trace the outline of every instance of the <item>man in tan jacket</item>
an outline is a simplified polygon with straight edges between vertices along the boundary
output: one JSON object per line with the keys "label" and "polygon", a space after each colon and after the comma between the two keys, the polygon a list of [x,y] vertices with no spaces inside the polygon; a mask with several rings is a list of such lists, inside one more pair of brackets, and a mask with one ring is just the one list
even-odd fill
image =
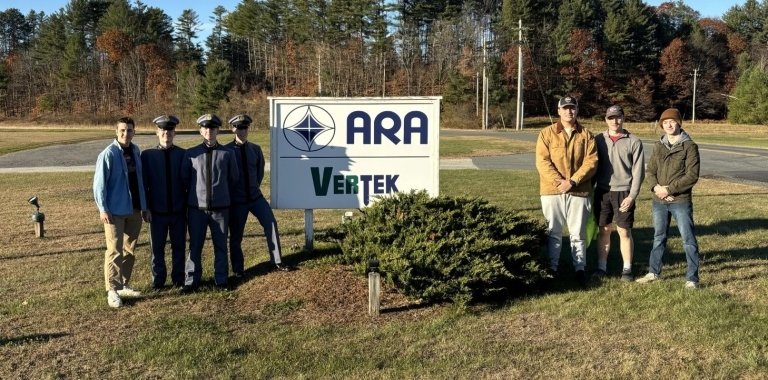
{"label": "man in tan jacket", "polygon": [[543,129],[539,134],[536,147],[536,166],[540,176],[540,193],[543,212],[548,224],[547,237],[547,247],[549,259],[549,270],[554,276],[557,272],[562,245],[563,226],[568,226],[572,259],[577,279],[582,286],[586,284],[585,266],[586,262],[586,227],[591,208],[590,192],[592,188],[591,180],[597,169],[597,154],[593,134],[577,122],[578,107],[577,99],[569,95],[560,99],[558,106],[559,121]]}

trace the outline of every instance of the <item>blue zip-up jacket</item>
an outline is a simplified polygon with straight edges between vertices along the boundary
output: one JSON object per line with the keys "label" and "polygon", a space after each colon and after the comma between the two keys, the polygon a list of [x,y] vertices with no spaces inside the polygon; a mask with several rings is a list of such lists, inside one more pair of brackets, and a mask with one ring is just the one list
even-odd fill
{"label": "blue zip-up jacket", "polygon": [[[100,212],[107,212],[117,216],[126,216],[134,213],[133,203],[129,187],[128,169],[123,154],[123,150],[116,139],[100,153],[97,159],[93,183],[93,193],[96,204]],[[140,150],[136,144],[132,144],[133,148],[134,161],[136,165],[141,210],[146,212],[147,208],[144,189]]]}
{"label": "blue zip-up jacket", "polygon": [[237,182],[239,174],[234,152],[220,144],[213,147],[208,147],[203,143],[187,150],[182,164],[181,175],[184,186],[187,191],[187,207],[205,210],[218,210],[230,207],[231,203],[231,192]]}
{"label": "blue zip-up jacket", "polygon": [[[234,152],[238,167],[240,170],[240,177],[235,186],[232,192],[232,200],[233,204],[243,204],[257,199],[263,196],[260,186],[263,180],[265,173],[265,161],[263,153],[259,145],[248,142],[244,144],[238,144],[234,140],[225,146]],[[245,155],[246,167],[243,164],[243,155]]]}

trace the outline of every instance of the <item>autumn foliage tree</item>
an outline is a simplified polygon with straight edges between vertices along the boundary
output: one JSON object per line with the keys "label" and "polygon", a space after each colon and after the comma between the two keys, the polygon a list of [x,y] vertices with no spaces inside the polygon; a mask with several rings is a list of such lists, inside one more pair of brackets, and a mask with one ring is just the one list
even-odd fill
{"label": "autumn foliage tree", "polygon": [[666,106],[670,107],[677,106],[692,95],[692,88],[691,76],[693,69],[685,44],[680,38],[675,39],[662,51],[660,61],[660,73],[663,77],[662,88],[665,93],[665,98],[667,99]]}
{"label": "autumn foliage tree", "polygon": [[[228,92],[216,98],[235,97],[237,105],[260,103],[268,96],[398,96],[443,95],[446,101],[456,102],[457,117],[473,118],[478,91],[475,79],[484,70],[489,76],[490,107],[504,108],[517,89],[518,45],[523,47],[523,98],[526,116],[552,113],[557,98],[568,92],[579,96],[583,118],[598,115],[611,103],[622,103],[630,120],[652,120],[665,106],[676,105],[686,114],[691,113],[693,69],[698,69],[696,103],[697,118],[723,118],[731,90],[745,71],[768,58],[766,18],[768,3],[751,0],[730,9],[721,20],[705,18],[681,1],[669,1],[653,7],[640,0],[575,0],[571,1],[513,0],[481,1],[287,0],[242,1],[232,11],[219,6],[209,15],[200,15],[188,8],[174,21],[161,9],[129,0],[73,0],[51,16],[33,12],[25,16],[13,8],[0,13],[0,59],[4,60],[3,106],[6,116],[66,118],[73,115],[97,120],[111,117],[117,111],[147,116],[171,110],[181,116],[214,106],[201,96],[212,91],[208,66],[218,67],[222,60],[230,70]],[[214,25],[210,36],[199,36],[205,18]],[[523,41],[518,41],[518,20],[523,20]],[[207,52],[201,47],[200,38],[204,39]]]}

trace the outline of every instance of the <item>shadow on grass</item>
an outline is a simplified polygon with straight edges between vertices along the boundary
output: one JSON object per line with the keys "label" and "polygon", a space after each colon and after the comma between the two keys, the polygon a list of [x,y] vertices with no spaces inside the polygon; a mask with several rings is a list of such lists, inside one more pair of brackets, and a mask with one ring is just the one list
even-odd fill
{"label": "shadow on grass", "polygon": [[48,252],[36,253],[32,253],[10,256],[6,256],[0,257],[0,261],[8,260],[23,259],[33,257],[40,257],[53,256],[71,253],[83,253],[102,250],[103,252],[104,247],[86,247],[84,248],[63,250]]}
{"label": "shadow on grass", "polygon": [[380,312],[382,314],[396,313],[403,312],[425,309],[436,305],[436,303],[424,302],[412,304],[394,307],[381,307]]}
{"label": "shadow on grass", "polygon": [[[768,219],[760,218],[729,220],[707,225],[696,225],[695,229],[697,238],[710,235],[728,235],[758,230],[768,230]],[[758,247],[724,251],[713,250],[712,247],[704,247],[703,252],[700,242],[701,265],[710,265],[709,258],[727,257],[727,260],[762,259],[768,259],[765,248]],[[654,235],[653,227],[633,229],[635,248],[633,261],[635,268],[640,267],[647,268]],[[668,247],[663,257],[664,265],[686,262],[685,255],[681,248],[670,250],[668,241]],[[676,225],[673,221],[668,231],[668,239],[681,238]],[[612,251],[617,251],[618,241],[613,233],[612,240]],[[619,255],[611,254],[609,258],[617,259]]]}
{"label": "shadow on grass", "polygon": [[[300,265],[305,262],[324,258],[340,254],[340,248],[336,246],[322,247],[316,248],[311,251],[305,249],[300,251],[283,256],[282,259],[283,263],[294,270],[300,270]],[[274,264],[268,261],[262,262],[246,269],[243,273],[243,277],[234,284],[235,287],[242,283],[247,282],[256,277],[264,275],[276,270]]]}
{"label": "shadow on grass", "polygon": [[58,338],[64,337],[70,335],[66,333],[49,333],[45,334],[35,334],[27,335],[16,337],[8,338],[0,337],[0,347],[4,346],[13,345],[21,345],[29,343],[42,343],[47,342],[53,339]]}

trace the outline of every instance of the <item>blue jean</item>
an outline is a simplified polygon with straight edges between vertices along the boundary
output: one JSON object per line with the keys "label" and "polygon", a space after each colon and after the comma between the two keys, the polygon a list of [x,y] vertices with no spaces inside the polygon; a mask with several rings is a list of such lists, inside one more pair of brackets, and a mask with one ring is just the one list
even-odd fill
{"label": "blue jean", "polygon": [[654,239],[649,261],[649,271],[657,275],[661,275],[662,261],[662,257],[665,251],[668,238],[668,230],[671,219],[674,215],[682,240],[687,262],[687,269],[686,278],[688,281],[699,282],[699,250],[695,234],[695,229],[693,219],[693,208],[691,202],[665,204],[654,201],[652,207],[654,230]]}
{"label": "blue jean", "polygon": [[255,215],[263,229],[268,248],[270,255],[270,261],[274,264],[281,264],[281,247],[277,223],[271,207],[264,197],[260,198],[250,203],[238,205],[233,205],[230,210],[230,236],[229,240],[230,250],[230,257],[233,273],[244,272],[244,254],[241,246],[247,219],[249,212]]}

